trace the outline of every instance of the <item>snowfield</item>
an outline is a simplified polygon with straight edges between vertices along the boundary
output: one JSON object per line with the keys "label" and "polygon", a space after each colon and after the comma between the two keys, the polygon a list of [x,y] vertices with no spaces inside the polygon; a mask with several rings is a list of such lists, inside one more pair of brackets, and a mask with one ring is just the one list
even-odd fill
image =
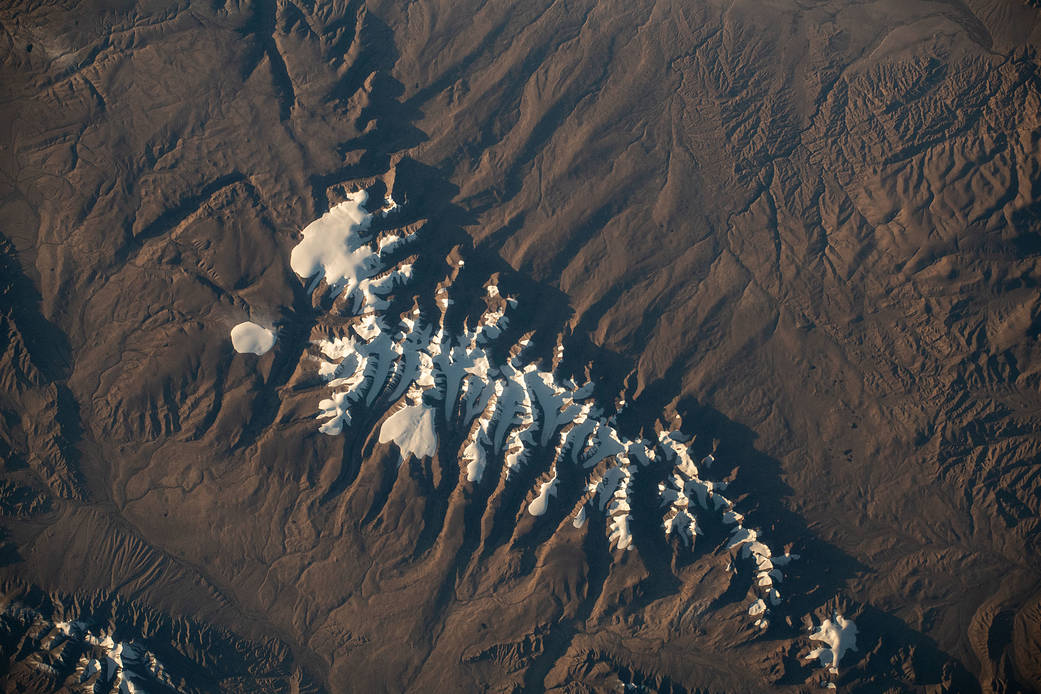
{"label": "snowfield", "polygon": [[810,635],[811,640],[822,642],[826,645],[814,649],[804,659],[809,660],[818,660],[821,667],[827,668],[831,674],[838,674],[838,666],[848,650],[856,650],[856,638],[858,631],[855,623],[836,612],[831,619],[825,619]]}
{"label": "snowfield", "polygon": [[240,353],[252,353],[258,355],[262,355],[268,352],[275,345],[276,337],[274,332],[252,322],[247,321],[234,326],[230,332],[232,343],[235,350]]}

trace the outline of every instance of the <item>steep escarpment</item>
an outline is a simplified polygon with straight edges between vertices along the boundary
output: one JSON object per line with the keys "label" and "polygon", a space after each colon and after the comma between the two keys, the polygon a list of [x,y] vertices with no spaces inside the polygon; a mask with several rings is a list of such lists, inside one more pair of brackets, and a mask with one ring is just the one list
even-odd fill
{"label": "steep escarpment", "polygon": [[0,329],[3,335],[0,353],[0,382],[3,394],[0,398],[0,410],[4,423],[0,436],[0,445],[6,470],[0,501],[0,508],[5,515],[27,515],[43,509],[52,495],[63,499],[84,500],[86,493],[77,462],[76,442],[79,432],[78,404],[65,384],[70,358],[64,335],[38,313],[38,296],[30,280],[23,274],[10,241],[0,236],[0,272],[4,282],[0,288]]}

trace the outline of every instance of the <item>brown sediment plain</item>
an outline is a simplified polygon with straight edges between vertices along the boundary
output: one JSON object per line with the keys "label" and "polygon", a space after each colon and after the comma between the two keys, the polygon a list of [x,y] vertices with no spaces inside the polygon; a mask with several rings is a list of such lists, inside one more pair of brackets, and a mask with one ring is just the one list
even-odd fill
{"label": "brown sediment plain", "polygon": [[[831,684],[848,691],[1041,691],[1041,7],[1023,0],[560,2],[66,2],[0,6],[0,582],[0,678],[3,691],[549,691],[807,691]],[[319,375],[314,343],[365,332],[344,300],[296,275],[289,261],[306,225],[362,188],[374,213],[388,194],[399,207],[374,217],[374,236],[416,234],[387,264],[415,271],[388,299],[388,314],[436,316],[446,296],[445,335],[458,335],[515,297],[519,303],[488,353],[492,363],[509,363],[511,345],[528,338],[523,363],[595,388],[594,400],[624,438],[654,440],[673,428],[694,436],[690,453],[738,512],[778,557],[792,552],[764,629],[748,613],[760,580],[724,520],[692,504],[701,531],[691,547],[662,528],[672,513],[658,499],[674,468],[660,446],[609,505],[585,485],[609,474],[610,460],[585,469],[554,466],[562,451],[543,444],[514,472],[504,450],[490,452],[480,480],[469,480],[466,451],[476,434],[439,409],[435,455],[418,460],[379,440],[383,421],[402,406],[393,378],[356,406],[341,434],[321,434],[315,412],[332,391]],[[832,673],[809,659],[811,628],[838,612],[856,622],[857,640]],[[235,353],[228,332],[247,319],[278,332],[274,348],[262,355]],[[542,517],[528,511],[552,478],[555,497]],[[615,513],[626,517],[633,547],[620,549]]]}

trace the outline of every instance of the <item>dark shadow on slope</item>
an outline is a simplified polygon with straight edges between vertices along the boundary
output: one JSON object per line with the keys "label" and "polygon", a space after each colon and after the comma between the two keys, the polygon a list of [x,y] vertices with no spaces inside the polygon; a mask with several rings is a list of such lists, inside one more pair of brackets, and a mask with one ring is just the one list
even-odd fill
{"label": "dark shadow on slope", "polygon": [[543,649],[524,674],[525,692],[538,692],[545,691],[545,678],[553,667],[568,651],[576,635],[586,629],[586,624],[602,594],[613,565],[613,559],[606,534],[595,532],[588,532],[585,536],[583,544],[584,553],[588,563],[587,591],[580,604],[573,619],[560,621],[552,625],[548,634],[543,641]]}
{"label": "dark shadow on slope", "polygon": [[[344,160],[344,165],[339,169],[310,177],[316,214],[326,211],[329,205],[327,191],[329,187],[356,179],[387,173],[392,167],[392,156],[417,146],[427,139],[426,135],[413,124],[423,116],[419,110],[401,100],[404,90],[402,84],[389,75],[399,57],[392,31],[386,24],[369,13],[362,15],[358,39],[364,43],[357,60],[350,66],[329,95],[329,99],[346,106],[357,93],[364,92],[368,102],[355,121],[355,128],[362,134],[339,144],[338,153]],[[439,175],[438,179],[447,185],[447,179]]]}
{"label": "dark shadow on slope", "polygon": [[[0,613],[0,672],[7,674],[19,669],[24,673],[40,668],[40,661],[50,666],[55,677],[54,688],[45,691],[62,691],[61,681],[79,676],[74,672],[79,661],[78,652],[86,652],[92,644],[72,638],[60,650],[51,650],[63,642],[51,637],[55,620],[77,621],[97,639],[110,634],[116,642],[132,643],[153,653],[172,680],[172,685],[159,691],[224,691],[228,689],[256,691],[315,693],[320,688],[302,672],[288,647],[274,637],[261,642],[247,640],[230,631],[205,624],[191,618],[178,618],[116,595],[97,593],[71,596],[46,592],[19,579],[5,579],[0,585],[0,597],[19,608]],[[148,663],[139,663],[132,654],[124,663],[132,673],[135,665],[148,667]]]}
{"label": "dark shadow on slope", "polygon": [[[852,557],[817,537],[809,528],[805,519],[789,509],[784,501],[793,492],[783,480],[781,463],[755,448],[756,433],[691,397],[684,397],[677,402],[676,409],[682,418],[684,431],[698,434],[692,445],[696,461],[714,451],[716,461],[704,474],[714,480],[733,478],[724,495],[736,503],[736,510],[746,516],[745,526],[758,529],[760,536],[775,553],[781,553],[788,544],[801,557],[784,568],[785,578],[780,587],[784,602],[778,613],[795,615],[805,614],[842,591],[848,580],[870,569]],[[779,620],[773,620],[778,629]]]}
{"label": "dark shadow on slope", "polygon": [[48,382],[61,381],[67,379],[72,370],[72,357],[67,338],[61,330],[42,315],[40,306],[42,298],[34,283],[25,275],[19,262],[14,246],[6,236],[0,233],[0,314],[13,322],[20,333],[33,365]]}
{"label": "dark shadow on slope", "polygon": [[[681,396],[683,364],[676,364],[667,371],[664,377],[646,387],[618,417],[619,428],[631,436],[654,437],[653,424],[667,409],[679,415],[682,423],[681,430],[694,438],[690,442],[692,458],[697,461],[712,453],[717,461],[710,466],[700,466],[702,477],[714,481],[732,480],[724,493],[746,518],[745,526],[759,530],[761,538],[776,552],[781,553],[786,545],[792,545],[792,552],[801,555],[801,559],[785,567],[786,578],[781,587],[786,602],[782,612],[804,614],[839,592],[849,579],[869,569],[852,557],[816,537],[803,518],[788,509],[785,500],[793,491],[783,480],[783,470],[779,461],[756,449],[757,433],[690,396]],[[707,527],[707,541],[716,542],[719,528]],[[644,519],[647,524],[657,519],[658,510],[652,508],[650,517]],[[734,599],[745,599],[739,585],[734,590]]]}
{"label": "dark shadow on slope", "polygon": [[[0,567],[6,567],[23,561],[23,558],[19,552],[17,545],[13,542],[7,540],[8,533],[4,528],[0,527]],[[4,510],[6,510],[6,503]]]}
{"label": "dark shadow on slope", "polygon": [[942,691],[962,692],[969,694],[980,691],[980,683],[959,661],[940,649],[935,641],[910,627],[900,619],[868,605],[858,609],[855,619],[858,628],[857,650],[848,652],[841,664],[837,685],[852,685],[850,691],[861,692],[905,690],[909,687],[940,687]]}
{"label": "dark shadow on slope", "polygon": [[[0,414],[7,410],[16,414],[12,422],[22,433],[31,460],[37,473],[58,497],[81,500],[89,496],[80,471],[78,444],[82,435],[78,404],[65,383],[72,370],[71,350],[65,334],[41,314],[41,294],[23,271],[13,246],[5,236],[0,235],[0,365],[8,375],[10,391],[0,395]],[[19,421],[29,412],[34,420],[28,423]]]}
{"label": "dark shadow on slope", "polygon": [[246,186],[255,202],[258,200],[257,192],[244,174],[238,171],[233,171],[216,178],[201,186],[198,192],[187,196],[136,232],[131,228],[127,230],[127,237],[124,243],[117,251],[114,257],[114,264],[121,265],[134,261],[148,241],[169,234],[222,192],[239,184]]}
{"label": "dark shadow on slope", "polygon": [[244,36],[254,35],[256,42],[256,50],[253,59],[249,61],[252,72],[266,57],[271,74],[272,83],[278,100],[280,120],[285,121],[289,119],[296,104],[295,89],[283,56],[279,50],[275,36],[279,8],[276,0],[256,0],[253,4],[253,14],[249,21],[241,30]]}
{"label": "dark shadow on slope", "polygon": [[243,429],[232,450],[245,448],[255,443],[265,428],[274,422],[282,403],[281,389],[293,374],[307,346],[315,319],[315,309],[310,296],[298,282],[293,288],[293,305],[291,310],[276,322],[279,338],[273,350],[273,362],[269,376],[260,386],[253,405],[250,419]]}

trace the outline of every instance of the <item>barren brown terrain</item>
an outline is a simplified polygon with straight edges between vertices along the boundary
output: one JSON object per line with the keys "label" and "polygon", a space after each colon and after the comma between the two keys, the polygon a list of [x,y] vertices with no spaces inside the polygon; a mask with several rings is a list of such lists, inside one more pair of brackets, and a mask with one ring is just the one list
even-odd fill
{"label": "barren brown terrain", "polygon": [[[1026,0],[445,1],[0,2],[0,689],[6,692],[125,691],[248,692],[806,692],[830,685],[849,692],[1041,692],[1041,6]],[[298,250],[330,209],[354,213],[374,289],[300,272]],[[832,669],[810,654],[839,615],[856,624],[856,641]],[[244,354],[228,335],[246,320],[272,331],[275,346]]]}

